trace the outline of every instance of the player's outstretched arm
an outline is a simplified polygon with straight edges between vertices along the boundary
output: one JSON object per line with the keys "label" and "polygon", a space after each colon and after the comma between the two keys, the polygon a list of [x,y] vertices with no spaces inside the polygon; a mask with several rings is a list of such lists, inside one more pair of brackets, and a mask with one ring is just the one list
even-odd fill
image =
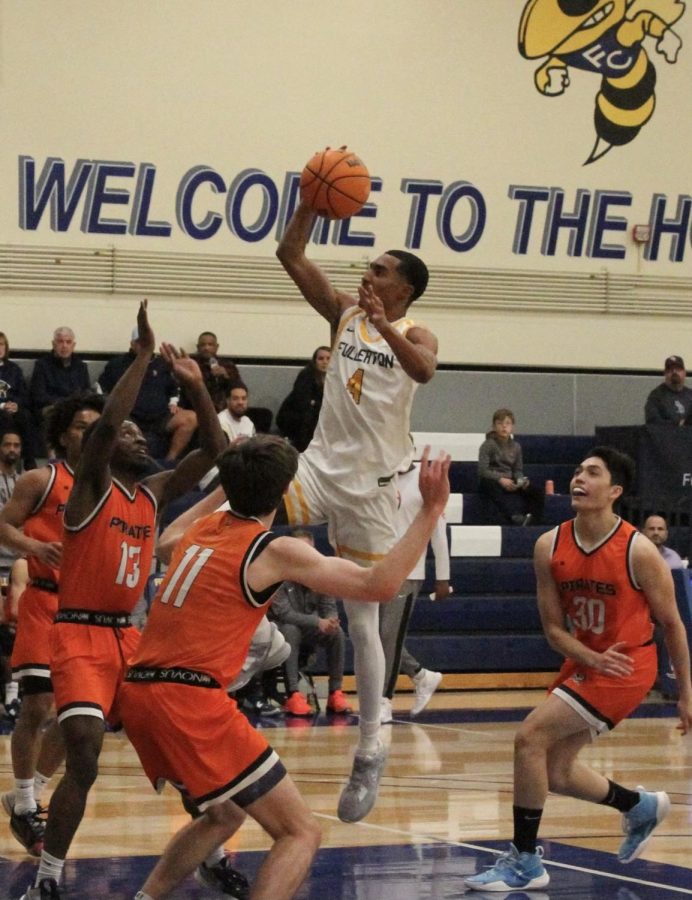
{"label": "player's outstretched arm", "polygon": [[110,458],[118,437],[120,428],[134,405],[154,350],[155,339],[147,317],[147,299],[140,303],[137,318],[138,333],[137,352],[134,360],[118,381],[109,395],[102,413],[83,447],[75,472],[74,484],[65,509],[65,523],[71,526],[79,526],[92,511],[107,489],[110,482]]}
{"label": "player's outstretched arm", "polygon": [[368,319],[386,340],[407,375],[419,383],[426,383],[432,379],[437,366],[438,341],[435,335],[425,327],[413,326],[403,336],[387,318],[384,306],[381,300],[374,292],[371,285],[362,285],[358,287],[359,300],[358,305],[366,314]]}
{"label": "player's outstretched arm", "polygon": [[12,494],[0,512],[0,544],[5,546],[25,556],[34,556],[48,566],[59,566],[61,558],[61,544],[57,542],[42,542],[28,536],[21,529],[43,496],[49,484],[50,471],[48,467],[28,471],[19,478]]}
{"label": "player's outstretched arm", "polygon": [[686,733],[692,731],[692,685],[690,679],[690,655],[686,631],[680,616],[675,598],[675,591],[671,572],[652,543],[638,535],[633,545],[632,560],[634,575],[645,594],[653,616],[663,629],[664,639],[675,675],[679,694],[678,706],[682,732]]}
{"label": "player's outstretched arm", "polygon": [[160,350],[162,358],[169,364],[177,382],[183,387],[197,416],[200,449],[188,453],[174,470],[157,474],[146,480],[147,487],[154,493],[161,507],[176,497],[189,490],[210,470],[219,454],[227,448],[226,438],[222,430],[210,395],[204,383],[201,371],[197,362],[168,343],[162,343]]}
{"label": "player's outstretched arm", "polygon": [[315,212],[306,204],[301,202],[295,211],[277,248],[276,254],[284,268],[311,306],[330,323],[334,333],[342,313],[347,307],[355,305],[355,299],[344,293],[336,290],[321,269],[307,258],[305,252],[315,218]]}
{"label": "player's outstretched arm", "polygon": [[387,602],[393,598],[425,549],[438,519],[445,507],[449,494],[449,455],[443,454],[430,463],[428,459],[429,448],[425,448],[421,464],[419,484],[424,504],[405,534],[383,559],[370,568],[363,568],[348,560],[325,557],[304,542],[293,538],[279,538],[272,542],[249,568],[248,576],[251,587],[259,591],[280,580],[295,581],[320,593],[366,601]]}
{"label": "player's outstretched arm", "polygon": [[162,562],[168,565],[175,547],[187,529],[198,519],[215,512],[225,502],[226,497],[222,487],[218,485],[215,489],[171,522],[159,537],[156,546],[156,556]]}

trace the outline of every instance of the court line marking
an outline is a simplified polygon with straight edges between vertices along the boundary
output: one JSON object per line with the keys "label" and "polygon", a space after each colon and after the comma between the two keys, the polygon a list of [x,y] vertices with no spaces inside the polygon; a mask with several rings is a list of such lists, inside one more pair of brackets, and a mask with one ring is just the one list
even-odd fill
{"label": "court line marking", "polygon": [[[660,889],[664,889],[686,895],[692,895],[692,890],[633,877],[586,867],[544,859],[544,865],[598,876],[624,882]],[[364,827],[374,830],[408,837],[412,842],[424,840],[434,844],[444,844],[487,853],[493,853],[499,856],[501,852],[484,846],[446,839],[420,832],[413,832],[388,826],[378,825],[361,821],[355,824],[359,827]],[[340,823],[341,821],[337,816],[321,813],[313,813],[317,817]]]}

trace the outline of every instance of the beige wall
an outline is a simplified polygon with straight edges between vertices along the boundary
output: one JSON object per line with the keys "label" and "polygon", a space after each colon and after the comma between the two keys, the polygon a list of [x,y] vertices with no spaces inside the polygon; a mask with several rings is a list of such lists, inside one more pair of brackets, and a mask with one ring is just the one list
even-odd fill
{"label": "beige wall", "polygon": [[[0,1],[0,169],[0,246],[9,247],[101,248],[147,253],[236,255],[272,259],[277,229],[255,244],[241,240],[224,224],[214,238],[200,242],[183,233],[176,222],[175,197],[185,173],[202,164],[218,172],[228,187],[242,170],[260,169],[282,190],[288,172],[297,171],[317,147],[344,142],[358,150],[383,188],[372,196],[376,218],[355,220],[355,229],[374,233],[375,248],[312,247],[313,258],[359,265],[380,250],[404,244],[411,217],[411,198],[400,190],[403,179],[471,183],[483,198],[487,216],[481,240],[465,253],[455,252],[439,237],[436,221],[441,197],[431,196],[419,251],[434,270],[499,269],[512,273],[610,274],[614,279],[650,279],[651,311],[656,312],[656,286],[680,293],[679,312],[663,315],[560,312],[560,290],[545,312],[514,311],[509,289],[506,309],[484,311],[484,294],[463,306],[433,302],[419,314],[441,337],[440,358],[445,362],[657,369],[668,352],[684,353],[690,340],[688,316],[692,295],[689,232],[683,262],[669,261],[670,239],[663,237],[658,261],[647,261],[631,236],[631,225],[648,221],[653,195],[665,195],[669,218],[690,191],[689,160],[692,132],[687,97],[692,78],[691,13],[674,25],[684,44],[674,65],[664,61],[651,37],[643,43],[658,73],[655,115],[633,142],[584,167],[594,141],[592,113],[600,82],[598,74],[572,69],[569,89],[560,97],[542,97],[533,86],[534,72],[544,60],[525,61],[517,51],[517,28],[522,5],[509,0],[354,0],[350,3],[268,0],[255,5],[234,0],[96,3],[74,0],[51,4],[38,0]],[[149,219],[171,223],[171,237],[90,234],[80,230],[83,198],[67,231],[52,231],[47,213],[34,231],[19,227],[19,157],[33,157],[39,171],[50,156],[62,159],[69,175],[79,159],[153,164],[157,168]],[[189,346],[200,329],[213,328],[227,351],[238,356],[306,357],[326,337],[323,325],[297,298],[265,299],[261,282],[254,297],[212,298],[197,295],[151,296],[152,318],[161,336]],[[66,323],[75,328],[82,350],[115,350],[127,344],[137,292],[31,287],[7,276],[10,255],[0,267],[1,326],[18,348],[47,346],[53,327]],[[526,254],[512,252],[520,204],[508,196],[511,184],[563,189],[566,209],[574,207],[578,191],[588,191],[593,205],[598,191],[628,193],[631,204],[610,210],[627,221],[627,232],[611,232],[604,241],[623,245],[626,258],[570,257],[564,232],[552,257],[541,252],[546,203],[538,204]],[[129,219],[136,178],[111,178],[108,189],[128,192],[127,204],[104,204],[102,218]],[[224,213],[225,194],[199,190],[193,205],[194,214]],[[469,225],[469,205],[463,201],[455,207],[449,227],[457,240]],[[260,213],[259,195],[250,194],[242,210],[249,222]]]}

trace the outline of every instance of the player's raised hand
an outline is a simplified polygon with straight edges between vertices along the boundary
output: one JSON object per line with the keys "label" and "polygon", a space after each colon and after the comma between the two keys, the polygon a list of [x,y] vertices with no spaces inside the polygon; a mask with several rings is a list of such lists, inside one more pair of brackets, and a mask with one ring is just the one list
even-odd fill
{"label": "player's raised hand", "polygon": [[186,386],[191,386],[199,383],[203,383],[203,377],[198,363],[187,355],[184,350],[176,348],[174,345],[165,342],[160,345],[160,353],[163,359],[169,364],[172,372],[179,384]]}
{"label": "player's raised hand", "polygon": [[439,515],[443,513],[448,500],[450,491],[449,478],[449,471],[451,460],[450,454],[441,451],[436,459],[430,461],[430,445],[425,445],[420,464],[419,481],[419,488],[423,501],[424,508],[435,512]]}
{"label": "player's raised hand", "polygon": [[153,331],[149,323],[147,310],[148,302],[146,297],[140,304],[137,316],[138,338],[137,337],[138,351],[140,352],[153,354],[155,347],[155,339]]}
{"label": "player's raised hand", "polygon": [[358,306],[365,312],[369,321],[380,331],[382,327],[386,326],[388,322],[383,304],[381,300],[375,293],[371,285],[365,285],[361,284],[358,288],[359,300]]}

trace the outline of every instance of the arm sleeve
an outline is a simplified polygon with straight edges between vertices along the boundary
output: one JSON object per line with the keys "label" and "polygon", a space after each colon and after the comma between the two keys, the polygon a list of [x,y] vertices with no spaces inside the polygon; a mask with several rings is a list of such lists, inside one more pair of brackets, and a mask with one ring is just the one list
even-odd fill
{"label": "arm sleeve", "polygon": [[431,537],[431,544],[435,561],[435,581],[449,581],[450,577],[450,561],[449,548],[447,538],[446,520],[444,516],[440,516],[437,521],[436,525]]}

